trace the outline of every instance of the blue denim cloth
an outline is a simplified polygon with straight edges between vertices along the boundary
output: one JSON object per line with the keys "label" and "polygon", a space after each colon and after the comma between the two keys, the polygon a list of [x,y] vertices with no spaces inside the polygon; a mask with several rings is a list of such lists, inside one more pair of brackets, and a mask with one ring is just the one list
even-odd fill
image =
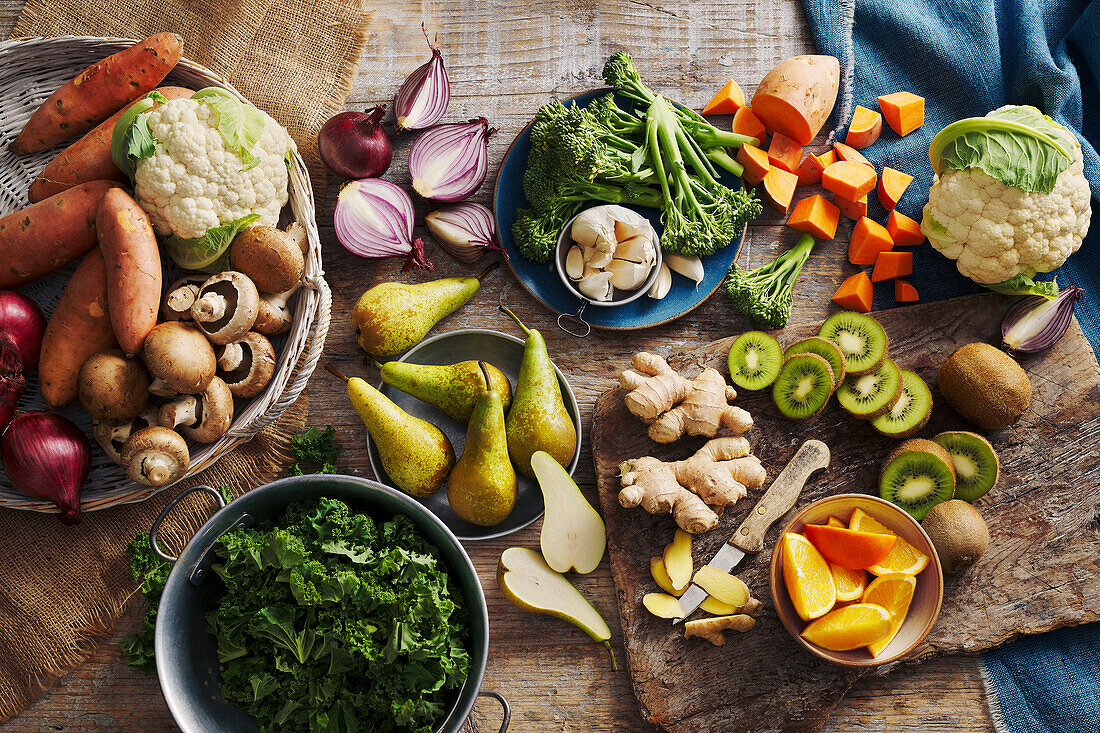
{"label": "blue denim cloth", "polygon": [[[1087,294],[1076,310],[1079,321],[1095,351],[1100,344],[1100,116],[1100,0],[802,0],[819,52],[837,56],[842,68],[841,94],[831,124],[842,133],[857,103],[877,110],[877,96],[905,89],[926,98],[925,125],[902,139],[885,126],[879,141],[862,152],[877,165],[889,165],[916,177],[897,208],[919,221],[933,175],[926,152],[934,135],[949,123],[965,117],[982,115],[1006,103],[1032,104],[1076,132],[1082,144],[1085,171],[1092,188],[1093,223],[1083,247],[1056,273],[1059,283],[1080,285]],[[989,653],[982,659],[998,729],[1018,733],[1094,733],[1100,729],[1100,623],[1025,639]],[[913,282],[923,301],[938,300],[982,290],[957,272],[954,263],[926,245],[915,249]],[[876,286],[875,308],[893,307],[892,287]],[[871,195],[871,216],[883,222],[885,213]]]}

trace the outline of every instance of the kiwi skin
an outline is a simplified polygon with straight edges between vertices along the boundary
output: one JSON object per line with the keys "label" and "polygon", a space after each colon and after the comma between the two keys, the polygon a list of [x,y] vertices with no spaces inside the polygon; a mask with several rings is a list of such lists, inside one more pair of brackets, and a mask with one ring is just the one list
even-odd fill
{"label": "kiwi skin", "polygon": [[[952,497],[954,492],[954,468],[950,454],[940,445],[928,439],[916,438],[910,438],[897,445],[884,461],[880,473],[880,487],[884,478],[886,470],[893,461],[905,453],[912,452],[920,452],[930,454],[939,459],[946,465],[952,478]],[[899,504],[897,505],[920,522],[930,508],[925,510],[925,514],[921,514]],[[880,495],[889,501],[897,503],[884,495],[880,488]]]}
{"label": "kiwi skin", "polygon": [[940,369],[938,381],[939,390],[953,408],[969,422],[986,429],[1000,429],[1014,423],[1030,405],[1032,389],[1025,371],[1009,356],[1002,351],[986,343],[977,342],[962,346],[949,357]]}
{"label": "kiwi skin", "polygon": [[974,564],[987,550],[990,538],[988,527],[978,511],[971,505],[963,500],[952,499],[932,507],[921,523],[936,549],[942,567],[945,573],[951,574],[964,570]]}

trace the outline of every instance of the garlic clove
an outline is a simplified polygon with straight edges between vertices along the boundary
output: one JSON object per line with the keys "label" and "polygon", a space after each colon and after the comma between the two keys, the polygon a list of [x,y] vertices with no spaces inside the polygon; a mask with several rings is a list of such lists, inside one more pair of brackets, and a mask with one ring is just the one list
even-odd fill
{"label": "garlic clove", "polygon": [[613,290],[610,282],[613,275],[609,272],[597,272],[590,274],[586,274],[578,283],[578,290],[586,297],[594,301],[607,301],[611,300]]}
{"label": "garlic clove", "polygon": [[615,251],[615,258],[640,263],[651,264],[655,263],[655,249],[648,236],[635,236],[619,242]]}
{"label": "garlic clove", "polygon": [[617,241],[623,241],[638,236],[650,239],[652,234],[650,223],[638,214],[636,218],[622,219],[616,220],[614,228]]}
{"label": "garlic clove", "polygon": [[597,206],[581,212],[574,221],[571,228],[571,236],[573,240],[583,245],[596,245],[601,240],[614,244],[617,240],[615,236],[615,220],[609,206]]}
{"label": "garlic clove", "polygon": [[598,249],[594,249],[591,256],[586,263],[589,267],[601,270],[605,268],[610,264],[614,257],[614,253],[610,251],[602,251]]}
{"label": "garlic clove", "polygon": [[583,253],[579,246],[572,246],[568,252],[565,259],[565,271],[568,277],[573,280],[578,280],[584,275],[585,265]]}
{"label": "garlic clove", "polygon": [[658,275],[648,292],[648,297],[659,300],[663,299],[668,293],[671,287],[672,280],[670,268],[663,262],[662,263]]}
{"label": "garlic clove", "polygon": [[666,253],[663,258],[663,262],[668,266],[670,270],[687,278],[693,281],[698,285],[704,278],[704,270],[700,259],[697,255],[689,257],[676,254]]}
{"label": "garlic clove", "polygon": [[622,290],[635,290],[644,283],[652,268],[649,264],[628,261],[616,258],[606,267],[606,271],[612,273],[611,284],[616,288]]}

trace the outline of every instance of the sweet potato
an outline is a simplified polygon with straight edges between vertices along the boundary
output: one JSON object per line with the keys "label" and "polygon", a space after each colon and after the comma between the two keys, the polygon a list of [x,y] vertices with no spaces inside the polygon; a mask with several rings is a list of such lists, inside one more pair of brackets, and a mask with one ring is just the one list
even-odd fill
{"label": "sweet potato", "polygon": [[889,167],[884,167],[877,186],[877,197],[884,208],[892,211],[914,178],[910,175]]}
{"label": "sweet potato", "polygon": [[839,161],[825,169],[822,175],[822,185],[825,189],[850,200],[857,200],[874,189],[877,181],[877,176],[874,169],[853,161]]}
{"label": "sweet potato", "polygon": [[880,137],[882,126],[882,118],[881,114],[863,106],[857,106],[854,111],[852,119],[844,143],[856,149],[863,149],[873,144]]}
{"label": "sweet potato", "polygon": [[831,299],[840,306],[848,310],[865,313],[870,312],[873,300],[873,285],[865,272],[860,271],[846,279]]}
{"label": "sweet potato", "polygon": [[798,168],[802,155],[802,147],[781,133],[776,133],[772,138],[768,148],[769,164],[791,173],[795,173]]}
{"label": "sweet potato", "polygon": [[739,148],[736,159],[744,168],[742,175],[743,180],[750,185],[755,185],[761,182],[770,168],[768,156],[766,152],[759,148],[750,144],[744,144]]}
{"label": "sweet potato", "polygon": [[[32,204],[83,182],[95,180],[125,181],[126,177],[113,163],[110,150],[114,126],[125,110],[134,104],[135,100],[66,148],[50,161],[32,184],[29,191],[29,198]],[[181,87],[167,86],[155,90],[170,100],[192,96],[195,91]]]}
{"label": "sweet potato", "polygon": [[66,286],[51,316],[44,333],[39,366],[39,375],[42,396],[49,407],[56,409],[76,400],[78,372],[85,360],[97,352],[117,347],[108,309],[108,295],[106,265],[102,254],[97,247],[87,254]]}
{"label": "sweet potato", "polygon": [[762,181],[762,191],[763,197],[771,207],[780,213],[785,214],[789,209],[797,184],[797,176],[794,174],[772,165]]}
{"label": "sweet potato", "polygon": [[864,156],[854,148],[844,143],[838,141],[834,143],[834,151],[837,161],[847,161],[858,162],[868,166],[874,169],[874,165]]}
{"label": "sweet potato", "polygon": [[149,217],[135,200],[121,188],[111,188],[104,196],[97,215],[97,230],[100,246],[108,271],[108,304],[114,333],[123,351],[131,356],[140,352],[146,337],[156,324],[161,295],[162,273],[159,248]]}
{"label": "sweet potato", "polygon": [[833,198],[833,202],[844,216],[850,220],[857,221],[867,215],[868,207],[868,195],[865,194],[856,200],[851,200],[834,194]]}
{"label": "sweet potato", "polygon": [[720,89],[702,111],[702,115],[734,114],[745,105],[744,95],[736,81],[732,79]]}
{"label": "sweet potato", "polygon": [[902,91],[878,97],[879,106],[883,116],[894,131],[900,136],[904,136],[923,125],[924,121],[924,98],[906,91]]}
{"label": "sweet potato", "polygon": [[745,106],[737,110],[734,116],[731,129],[735,133],[744,135],[756,138],[759,142],[758,148],[762,146],[765,140],[766,132],[764,125],[755,115],[749,107]]}
{"label": "sweet potato", "polygon": [[787,224],[796,230],[819,239],[832,239],[835,235],[839,219],[839,210],[835,205],[827,201],[820,194],[801,199],[795,206],[788,219]]}
{"label": "sweet potato", "polygon": [[781,133],[801,145],[810,144],[832,112],[838,92],[840,67],[836,57],[820,55],[803,55],[782,61],[765,76],[756,89],[751,102],[752,110],[770,133]]}
{"label": "sweet potato", "polygon": [[884,251],[877,256],[871,278],[873,283],[893,279],[913,274],[913,255],[911,251],[902,252]]}
{"label": "sweet potato", "polygon": [[925,237],[920,228],[920,223],[894,209],[890,212],[887,223],[887,229],[896,246],[914,246],[923,243]]}
{"label": "sweet potato", "polygon": [[115,184],[110,181],[96,181],[81,184],[1,218],[0,227],[0,289],[19,287],[61,267],[81,256],[96,245],[96,214],[104,193]]}
{"label": "sweet potato", "polygon": [[915,287],[905,280],[900,278],[894,280],[894,293],[896,302],[915,302],[919,300],[919,296]]}
{"label": "sweet potato", "polygon": [[9,149],[18,154],[39,152],[67,139],[84,134],[126,105],[157,86],[178,62],[182,55],[182,38],[174,33],[159,33],[112,55],[88,67],[58,89],[34,112]]}
{"label": "sweet potato", "polygon": [[884,227],[868,217],[863,217],[858,221],[853,229],[849,247],[849,260],[852,264],[861,265],[874,265],[880,254],[892,250],[893,242],[888,232]]}
{"label": "sweet potato", "polygon": [[798,166],[795,172],[798,177],[798,184],[801,186],[820,183],[821,176],[826,166],[822,162],[820,158],[812,153],[808,153]]}

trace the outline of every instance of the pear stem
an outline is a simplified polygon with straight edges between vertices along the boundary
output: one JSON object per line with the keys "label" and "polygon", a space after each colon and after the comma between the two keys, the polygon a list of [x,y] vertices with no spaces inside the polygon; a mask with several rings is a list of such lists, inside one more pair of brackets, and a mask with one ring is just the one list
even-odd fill
{"label": "pear stem", "polygon": [[610,656],[611,663],[611,667],[612,671],[618,671],[618,667],[616,658],[612,647],[609,640],[602,643],[606,648]]}
{"label": "pear stem", "polygon": [[479,282],[488,274],[499,266],[499,261],[494,261],[481,271],[476,277]]}
{"label": "pear stem", "polygon": [[499,305],[499,309],[510,317],[521,329],[526,335],[530,335],[531,331],[521,321],[512,310],[502,304]]}
{"label": "pear stem", "polygon": [[493,388],[488,370],[488,364],[483,361],[479,361],[478,363],[485,385],[486,391],[491,391]]}
{"label": "pear stem", "polygon": [[346,382],[350,379],[335,369],[330,363],[326,363],[324,366],[327,371]]}

